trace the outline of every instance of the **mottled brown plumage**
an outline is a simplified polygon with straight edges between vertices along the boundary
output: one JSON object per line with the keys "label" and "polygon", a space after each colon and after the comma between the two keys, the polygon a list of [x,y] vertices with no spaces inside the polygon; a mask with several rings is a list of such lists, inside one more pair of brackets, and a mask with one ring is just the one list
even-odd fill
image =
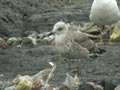
{"label": "mottled brown plumage", "polygon": [[54,25],[53,32],[55,32],[55,40],[56,46],[60,54],[65,57],[72,59],[75,59],[88,58],[90,53],[94,51],[95,47],[95,43],[91,40],[83,33],[81,31],[77,30],[78,28],[72,26],[72,25],[64,23],[65,22],[59,22]]}

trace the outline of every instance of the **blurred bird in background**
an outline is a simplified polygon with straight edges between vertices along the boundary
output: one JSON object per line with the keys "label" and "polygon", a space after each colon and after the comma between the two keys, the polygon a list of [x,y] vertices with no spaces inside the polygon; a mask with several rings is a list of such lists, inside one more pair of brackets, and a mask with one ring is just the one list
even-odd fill
{"label": "blurred bird in background", "polygon": [[[118,7],[117,2],[116,0],[94,0],[91,8],[90,15],[89,17],[91,21],[100,26],[101,26],[101,28],[100,33],[101,31],[100,35],[101,33],[100,38],[100,42],[99,40],[98,44],[104,44],[102,36],[102,33],[104,29],[105,25],[111,25],[117,22],[120,18],[120,11]],[[110,38],[108,44],[112,44],[111,40]],[[112,32],[111,28],[109,33],[110,33],[111,36],[111,30]]]}

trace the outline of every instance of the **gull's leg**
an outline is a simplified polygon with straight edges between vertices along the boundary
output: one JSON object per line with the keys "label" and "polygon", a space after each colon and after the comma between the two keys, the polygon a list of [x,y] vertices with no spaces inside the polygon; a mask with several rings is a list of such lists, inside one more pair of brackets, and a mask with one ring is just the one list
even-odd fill
{"label": "gull's leg", "polygon": [[103,45],[104,44],[102,34],[102,32],[104,28],[104,26],[102,26],[100,30],[100,39],[98,43],[97,41],[97,45]]}

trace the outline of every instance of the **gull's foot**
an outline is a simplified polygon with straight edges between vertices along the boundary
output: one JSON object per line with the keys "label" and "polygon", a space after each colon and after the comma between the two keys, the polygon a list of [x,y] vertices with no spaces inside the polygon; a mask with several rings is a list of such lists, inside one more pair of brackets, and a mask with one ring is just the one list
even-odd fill
{"label": "gull's foot", "polygon": [[104,45],[104,42],[97,42],[97,45]]}

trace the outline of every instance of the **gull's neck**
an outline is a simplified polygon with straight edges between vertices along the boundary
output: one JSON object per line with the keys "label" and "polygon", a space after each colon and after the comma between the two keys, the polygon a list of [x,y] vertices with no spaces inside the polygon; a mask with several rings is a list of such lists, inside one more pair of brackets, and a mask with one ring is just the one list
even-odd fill
{"label": "gull's neck", "polygon": [[60,43],[64,40],[65,34],[64,33],[62,34],[57,34],[55,35],[55,39],[56,43]]}

